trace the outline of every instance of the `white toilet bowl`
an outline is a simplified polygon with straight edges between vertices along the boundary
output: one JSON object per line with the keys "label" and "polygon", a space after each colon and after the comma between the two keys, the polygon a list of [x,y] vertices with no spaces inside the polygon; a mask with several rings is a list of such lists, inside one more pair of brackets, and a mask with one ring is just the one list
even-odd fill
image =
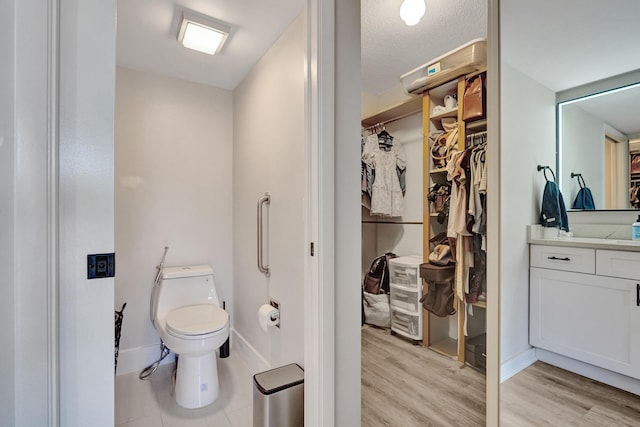
{"label": "white toilet bowl", "polygon": [[220,306],[213,280],[212,269],[207,266],[187,266],[162,269],[159,286],[154,292],[154,311],[153,324],[168,348],[178,355],[175,389],[175,400],[181,406],[187,408],[198,408],[209,405],[217,399],[219,392],[216,351],[229,337],[229,316]]}

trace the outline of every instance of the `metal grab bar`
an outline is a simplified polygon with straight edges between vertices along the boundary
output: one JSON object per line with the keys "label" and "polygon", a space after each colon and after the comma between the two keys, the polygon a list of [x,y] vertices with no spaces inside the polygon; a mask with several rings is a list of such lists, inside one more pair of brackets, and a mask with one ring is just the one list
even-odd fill
{"label": "metal grab bar", "polygon": [[270,204],[270,195],[268,192],[258,199],[257,204],[257,264],[258,268],[261,273],[265,274],[266,277],[270,277],[270,270],[269,266],[265,266],[263,263],[263,204]]}

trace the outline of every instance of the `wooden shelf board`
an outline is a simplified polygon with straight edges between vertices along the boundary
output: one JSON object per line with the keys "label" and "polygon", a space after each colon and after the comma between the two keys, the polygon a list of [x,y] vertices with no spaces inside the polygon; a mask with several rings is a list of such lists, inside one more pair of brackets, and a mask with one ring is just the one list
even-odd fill
{"label": "wooden shelf board", "polygon": [[428,172],[431,174],[434,174],[447,173],[447,171],[446,167],[441,167],[443,168],[438,168],[432,169]]}
{"label": "wooden shelf board", "polygon": [[439,121],[444,118],[457,118],[458,116],[458,109],[456,106],[456,108],[437,115],[431,116],[430,119],[432,122],[435,121]]}
{"label": "wooden shelf board", "polygon": [[373,126],[380,123],[386,123],[406,117],[418,113],[422,112],[422,97],[416,96],[406,100],[405,102],[395,105],[376,114],[361,119],[361,124],[366,127]]}
{"label": "wooden shelf board", "polygon": [[456,339],[450,338],[446,338],[442,340],[434,343],[429,346],[430,349],[446,356],[453,358],[457,358],[457,350],[458,344]]}
{"label": "wooden shelf board", "polygon": [[487,307],[487,302],[485,301],[475,301],[477,302],[470,304],[473,306],[486,309]]}

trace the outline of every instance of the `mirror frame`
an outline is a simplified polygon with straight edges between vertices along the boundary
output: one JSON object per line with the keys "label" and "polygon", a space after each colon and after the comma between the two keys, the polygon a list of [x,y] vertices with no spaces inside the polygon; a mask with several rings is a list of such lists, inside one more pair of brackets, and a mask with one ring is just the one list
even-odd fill
{"label": "mirror frame", "polygon": [[[562,91],[556,93],[556,104],[555,111],[556,123],[555,168],[558,178],[558,185],[562,190],[562,170],[561,166],[562,156],[562,150],[560,114],[561,105],[598,95],[622,89],[640,84],[640,69],[621,74]],[[638,209],[624,208],[619,209],[596,209],[591,212],[639,211]],[[586,212],[582,210],[567,209],[568,212]]]}

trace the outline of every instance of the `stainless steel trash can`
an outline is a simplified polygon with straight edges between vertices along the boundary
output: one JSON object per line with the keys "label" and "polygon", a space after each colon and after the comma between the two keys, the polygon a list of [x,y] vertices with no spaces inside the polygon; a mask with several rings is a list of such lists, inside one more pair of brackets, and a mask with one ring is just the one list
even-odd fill
{"label": "stainless steel trash can", "polygon": [[303,427],[304,423],[304,371],[300,366],[294,363],[257,374],[253,376],[254,383],[253,400],[253,427]]}

